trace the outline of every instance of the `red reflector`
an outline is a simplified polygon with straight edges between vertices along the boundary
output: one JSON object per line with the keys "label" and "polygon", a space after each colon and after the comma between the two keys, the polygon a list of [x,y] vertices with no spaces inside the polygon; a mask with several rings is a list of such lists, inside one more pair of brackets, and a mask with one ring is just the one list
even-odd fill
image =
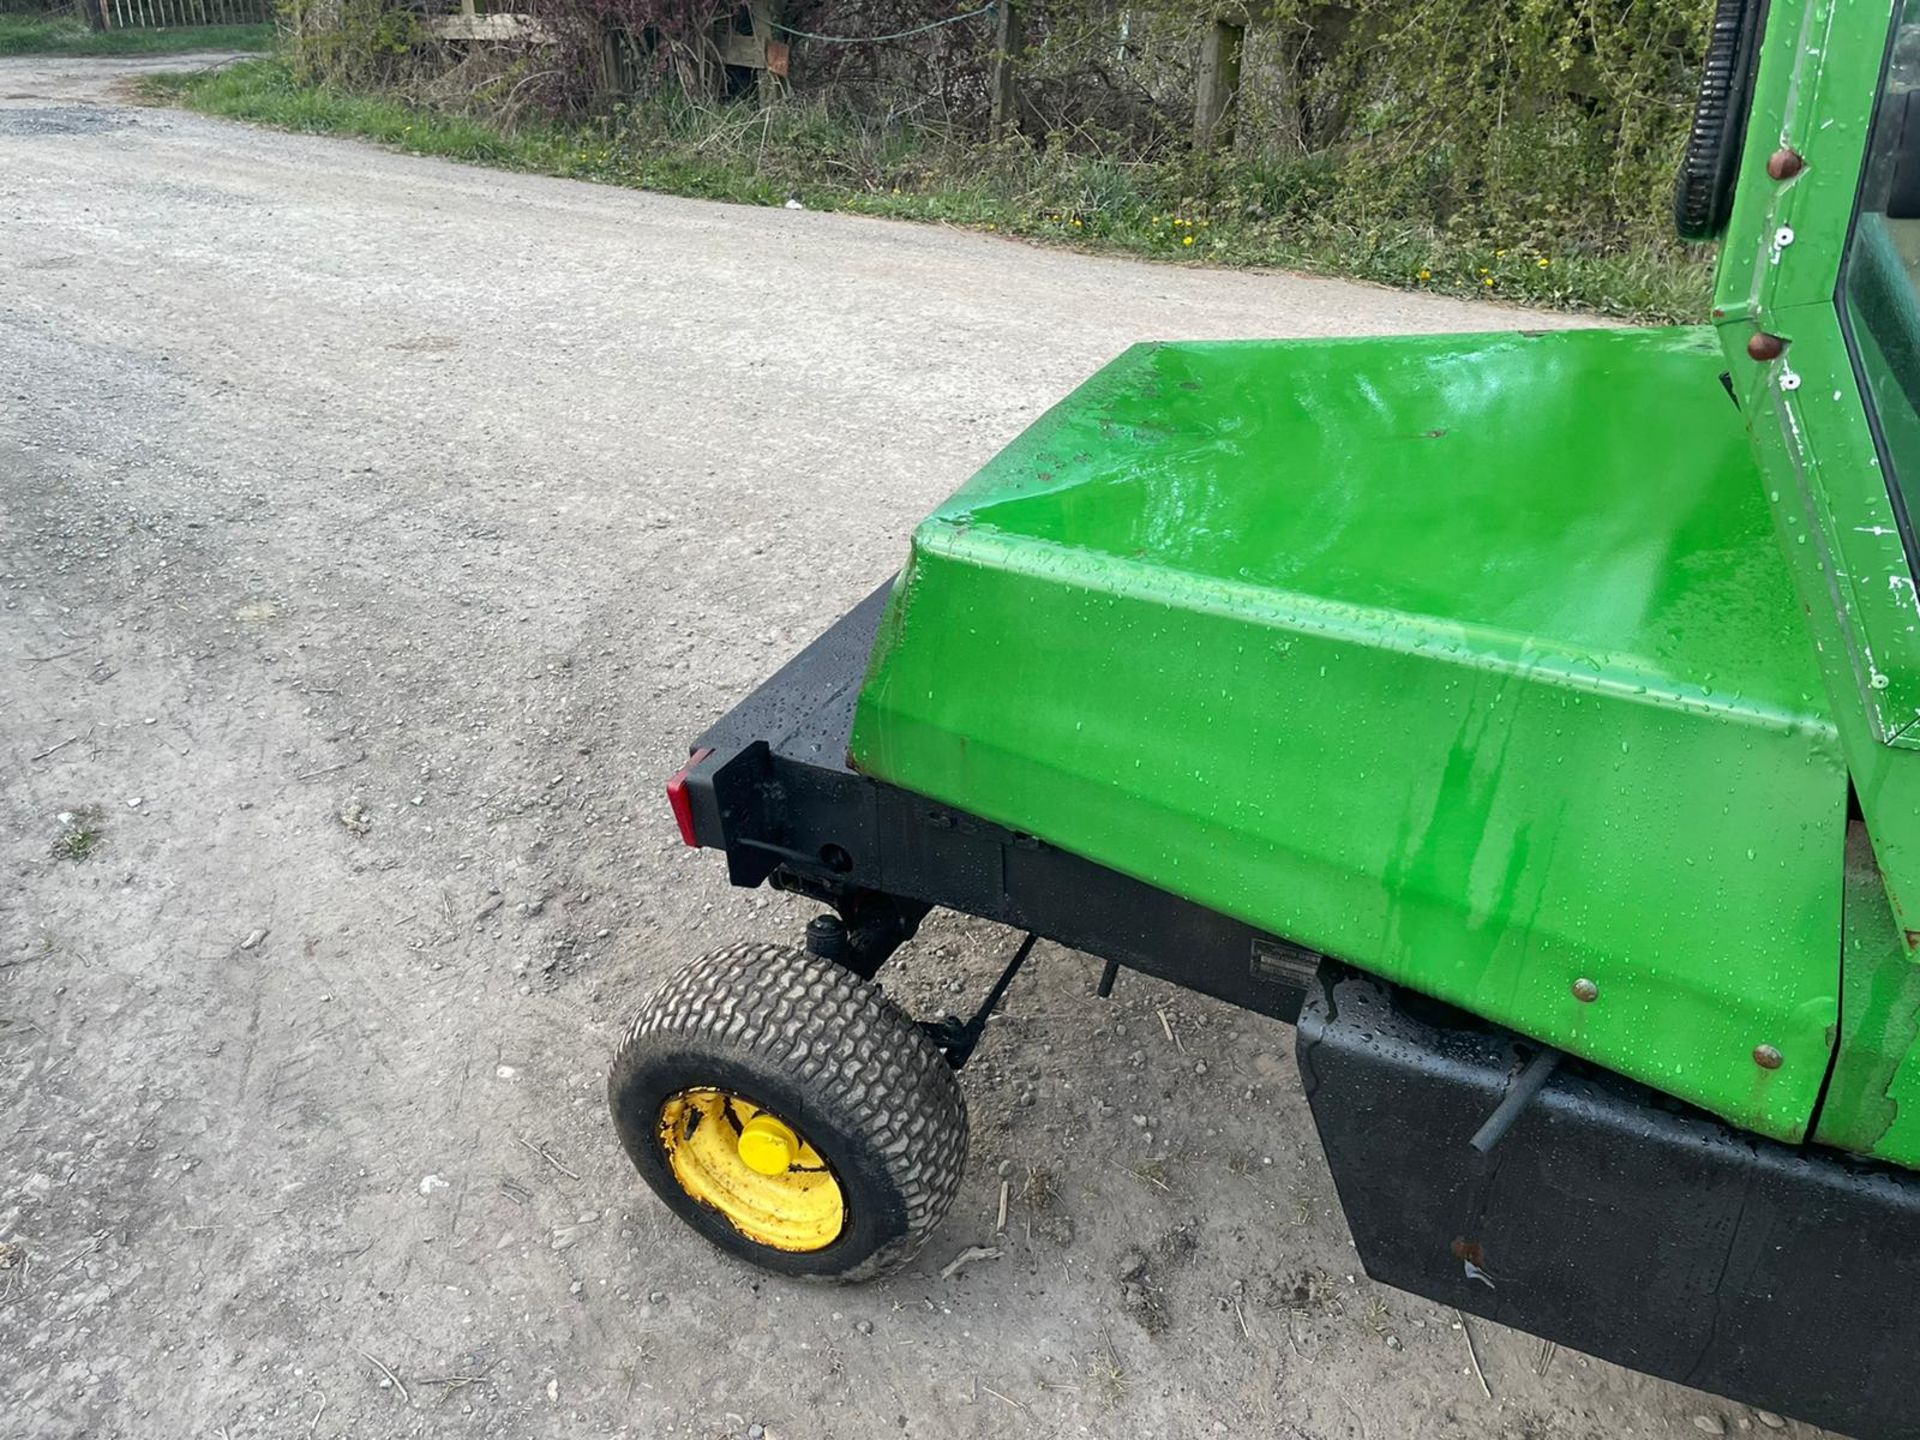
{"label": "red reflector", "polygon": [[711,754],[711,749],[702,749],[694,752],[685,766],[666,785],[667,796],[684,843],[689,847],[698,848],[699,844],[695,831],[687,785],[688,772]]}

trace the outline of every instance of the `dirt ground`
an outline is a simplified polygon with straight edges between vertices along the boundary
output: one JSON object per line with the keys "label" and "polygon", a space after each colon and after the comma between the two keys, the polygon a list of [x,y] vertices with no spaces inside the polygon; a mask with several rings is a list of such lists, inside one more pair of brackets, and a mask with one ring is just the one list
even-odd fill
{"label": "dirt ground", "polygon": [[[1099,1002],[1091,959],[1043,945],[964,1078],[975,1122],[967,1182],[941,1232],[905,1274],[859,1290],[794,1287],[742,1270],[668,1219],[615,1148],[601,1086],[618,1031],[649,987],[680,961],[735,938],[798,938],[804,909],[725,885],[718,857],[683,851],[659,789],[690,737],[897,565],[910,525],[1055,398],[1134,339],[1493,328],[1566,322],[1333,282],[1127,264],[952,232],[795,211],[731,208],[474,169],[114,103],[107,86],[138,63],[0,61],[0,1392],[6,1437],[748,1436],[1605,1437],[1761,1432],[1755,1412],[1594,1362],[1371,1284],[1359,1272],[1279,1026],[1138,978]],[[926,1012],[980,993],[1012,936],[943,916],[896,962],[889,988]],[[1001,1251],[944,1279],[942,1267],[972,1244]]]}

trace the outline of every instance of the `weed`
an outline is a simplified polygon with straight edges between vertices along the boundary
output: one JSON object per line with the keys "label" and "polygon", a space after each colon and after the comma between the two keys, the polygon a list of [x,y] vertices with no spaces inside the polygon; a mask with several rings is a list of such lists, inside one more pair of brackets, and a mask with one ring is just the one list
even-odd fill
{"label": "weed", "polygon": [[1058,1198],[1057,1182],[1051,1171],[1042,1167],[1029,1167],[1026,1180],[1019,1197],[1036,1213],[1045,1213],[1053,1207]]}
{"label": "weed", "polygon": [[1130,1168],[1129,1173],[1135,1178],[1164,1192],[1171,1190],[1169,1170],[1167,1165],[1163,1160],[1151,1159],[1140,1163]]}
{"label": "weed", "polygon": [[1114,1408],[1125,1398],[1131,1386],[1131,1378],[1109,1336],[1103,1336],[1103,1345],[1088,1357],[1087,1371],[1094,1388],[1107,1408]]}
{"label": "weed", "polygon": [[55,859],[82,862],[93,856],[105,841],[102,823],[102,811],[95,805],[64,813],[59,818],[63,830],[51,845],[51,853]]}

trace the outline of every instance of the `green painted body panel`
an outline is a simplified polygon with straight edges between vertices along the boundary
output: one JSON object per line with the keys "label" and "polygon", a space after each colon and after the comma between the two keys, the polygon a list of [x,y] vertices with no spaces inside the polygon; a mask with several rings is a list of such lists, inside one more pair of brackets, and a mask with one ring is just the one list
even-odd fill
{"label": "green painted body panel", "polygon": [[1848,829],[1841,1041],[1814,1138],[1821,1142],[1852,1151],[1868,1152],[1910,1167],[1920,1167],[1920,1066],[1914,1043],[1920,1032],[1920,967],[1909,962],[1885,895],[1884,884],[1865,825],[1856,823]]}
{"label": "green painted body panel", "polygon": [[[1782,1139],[1804,1135],[1828,1067],[1838,1007],[1847,776],[1815,661],[1711,331],[1668,330],[1138,347],[1107,368],[1009,447],[916,532],[860,697],[851,749],[860,767],[1460,1005]],[[1761,1043],[1783,1052],[1777,1071],[1754,1064]],[[1572,994],[1583,976],[1600,987],[1591,1005]]]}
{"label": "green painted body panel", "polygon": [[[1771,0],[1731,223],[1723,244],[1714,302],[1723,345],[1804,614],[1871,844],[1857,836],[1848,867],[1841,1044],[1815,1139],[1910,1165],[1920,1165],[1920,1095],[1911,1056],[1915,948],[1920,932],[1920,609],[1885,474],[1841,324],[1840,279],[1855,213],[1872,115],[1888,53],[1894,7],[1885,0]],[[1900,249],[1876,215],[1861,215],[1859,253],[1865,263],[1900,266]],[[1766,158],[1784,146],[1804,157],[1805,170],[1783,182],[1769,178]],[[1788,341],[1783,357],[1763,364],[1749,358],[1746,343],[1759,330]]]}
{"label": "green painted body panel", "polygon": [[[1846,276],[1870,276],[1877,331],[1920,354],[1920,222],[1855,211],[1898,13],[1901,89],[1920,82],[1920,0],[1770,0],[1733,212],[1714,293],[1721,361],[1697,332],[1150,347],[1129,353],[1042,420],[922,527],[896,592],[855,721],[854,759],[873,773],[986,815],[1612,1066],[1772,1136],[1819,1141],[1920,1168],[1920,590],[1889,478],[1893,450],[1908,457],[1909,494],[1920,494],[1920,412],[1902,394]],[[1758,330],[1787,341],[1780,359],[1748,358]],[[1773,180],[1768,157],[1785,147],[1805,160]],[[1782,1050],[1777,1072],[1752,1063],[1757,1043]],[[1739,415],[1709,381],[1725,365]],[[1571,997],[1578,976],[1600,986],[1590,1006]],[[1849,783],[1863,820],[1845,820]]]}

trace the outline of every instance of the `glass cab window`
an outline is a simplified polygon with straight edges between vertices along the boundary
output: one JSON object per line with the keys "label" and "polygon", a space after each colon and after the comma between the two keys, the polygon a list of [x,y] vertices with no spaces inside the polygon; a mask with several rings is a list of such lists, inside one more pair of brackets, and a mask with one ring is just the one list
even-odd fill
{"label": "glass cab window", "polygon": [[1875,431],[1911,566],[1919,554],[1913,520],[1920,515],[1920,0],[1902,0],[1877,104],[1855,223],[1841,273],[1840,298],[1844,328]]}

